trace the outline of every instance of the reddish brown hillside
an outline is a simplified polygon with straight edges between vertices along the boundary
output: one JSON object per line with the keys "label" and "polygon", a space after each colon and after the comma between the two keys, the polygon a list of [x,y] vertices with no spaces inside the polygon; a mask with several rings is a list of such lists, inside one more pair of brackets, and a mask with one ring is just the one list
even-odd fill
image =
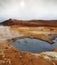
{"label": "reddish brown hillside", "polygon": [[57,20],[18,20],[14,19],[10,19],[5,21],[1,23],[0,22],[1,25],[10,26],[14,25],[25,26],[34,26],[32,27],[39,26],[48,26],[53,27],[51,26],[56,27],[57,27]]}

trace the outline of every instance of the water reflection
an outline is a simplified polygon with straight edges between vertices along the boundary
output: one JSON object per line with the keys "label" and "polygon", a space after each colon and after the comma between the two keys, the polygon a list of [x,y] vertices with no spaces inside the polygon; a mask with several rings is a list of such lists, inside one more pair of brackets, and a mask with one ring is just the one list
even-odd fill
{"label": "water reflection", "polygon": [[54,44],[51,45],[55,48],[57,48],[57,39],[56,37],[54,41],[53,39]]}
{"label": "water reflection", "polygon": [[19,50],[32,52],[36,52],[49,51],[53,50],[54,48],[52,45],[47,42],[41,40],[28,38],[24,38],[20,39],[17,39],[14,41],[10,43],[17,48]]}

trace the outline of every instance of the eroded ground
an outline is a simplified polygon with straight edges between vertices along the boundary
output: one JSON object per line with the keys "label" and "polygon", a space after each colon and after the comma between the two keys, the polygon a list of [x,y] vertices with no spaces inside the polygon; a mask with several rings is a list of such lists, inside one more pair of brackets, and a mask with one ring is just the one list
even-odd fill
{"label": "eroded ground", "polygon": [[35,38],[44,40],[49,42],[53,42],[52,39],[53,36],[48,35],[51,34],[57,34],[57,28],[55,27],[50,28],[52,27],[25,27],[13,26],[9,27],[11,26],[0,26],[0,65],[57,65],[57,52],[55,51],[48,52],[36,53],[24,52],[16,50],[16,48],[9,44],[9,41],[12,39],[20,38],[25,37],[29,37],[33,38],[34,37]]}
{"label": "eroded ground", "polygon": [[11,39],[13,39],[25,37],[35,38],[39,39],[44,40],[51,43],[53,42],[52,39],[55,39],[57,36],[57,27],[26,27],[12,26],[0,26],[0,41]]}
{"label": "eroded ground", "polygon": [[1,45],[0,43],[0,65],[57,65],[57,52],[55,51],[48,52],[36,53],[23,52],[16,50],[13,46],[9,45],[7,41],[4,41],[4,43],[3,41]]}

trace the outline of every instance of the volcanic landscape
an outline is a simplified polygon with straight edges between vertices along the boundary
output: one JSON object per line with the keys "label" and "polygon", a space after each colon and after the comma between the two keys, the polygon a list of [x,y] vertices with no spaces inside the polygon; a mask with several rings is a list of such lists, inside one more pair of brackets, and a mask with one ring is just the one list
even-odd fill
{"label": "volcanic landscape", "polygon": [[0,23],[0,65],[57,65],[57,20],[22,20],[10,19],[5,21],[4,21]]}

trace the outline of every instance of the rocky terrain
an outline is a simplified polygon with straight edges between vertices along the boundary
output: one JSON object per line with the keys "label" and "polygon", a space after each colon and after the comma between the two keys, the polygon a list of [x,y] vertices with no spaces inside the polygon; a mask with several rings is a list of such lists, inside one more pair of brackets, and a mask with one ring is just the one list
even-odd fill
{"label": "rocky terrain", "polygon": [[22,37],[27,37],[40,39],[48,42],[53,43],[52,39],[53,41],[57,36],[57,21],[55,20],[29,20],[27,21],[23,20],[25,21],[22,20],[10,19],[5,21],[1,23],[0,24],[0,30],[1,28],[0,33],[0,38],[1,36],[0,40],[2,37],[4,39],[9,38],[10,39],[14,39],[19,37],[24,38]]}
{"label": "rocky terrain", "polygon": [[7,43],[9,42],[7,41],[5,42],[4,40],[0,45],[0,65],[57,65],[57,53],[56,49],[53,51],[49,52],[35,53],[25,52],[19,51],[11,45]]}
{"label": "rocky terrain", "polygon": [[0,24],[0,65],[57,65],[57,48],[54,49],[54,51],[49,51],[38,53],[39,52],[36,53],[21,51],[14,47],[9,43],[12,41],[14,41],[19,38],[19,39],[24,38],[30,38],[35,39],[33,38],[38,39],[51,43],[53,43],[55,38],[57,38],[57,21],[56,20],[50,21],[52,20],[48,21],[36,20],[26,21],[11,19],[5,21],[1,23]]}
{"label": "rocky terrain", "polygon": [[0,41],[3,40],[1,41],[5,40],[9,40],[12,39],[10,40],[14,39],[21,38],[25,37],[34,38],[46,41],[50,43],[53,43],[53,38],[54,40],[57,36],[57,27],[26,27],[12,26],[0,26]]}

